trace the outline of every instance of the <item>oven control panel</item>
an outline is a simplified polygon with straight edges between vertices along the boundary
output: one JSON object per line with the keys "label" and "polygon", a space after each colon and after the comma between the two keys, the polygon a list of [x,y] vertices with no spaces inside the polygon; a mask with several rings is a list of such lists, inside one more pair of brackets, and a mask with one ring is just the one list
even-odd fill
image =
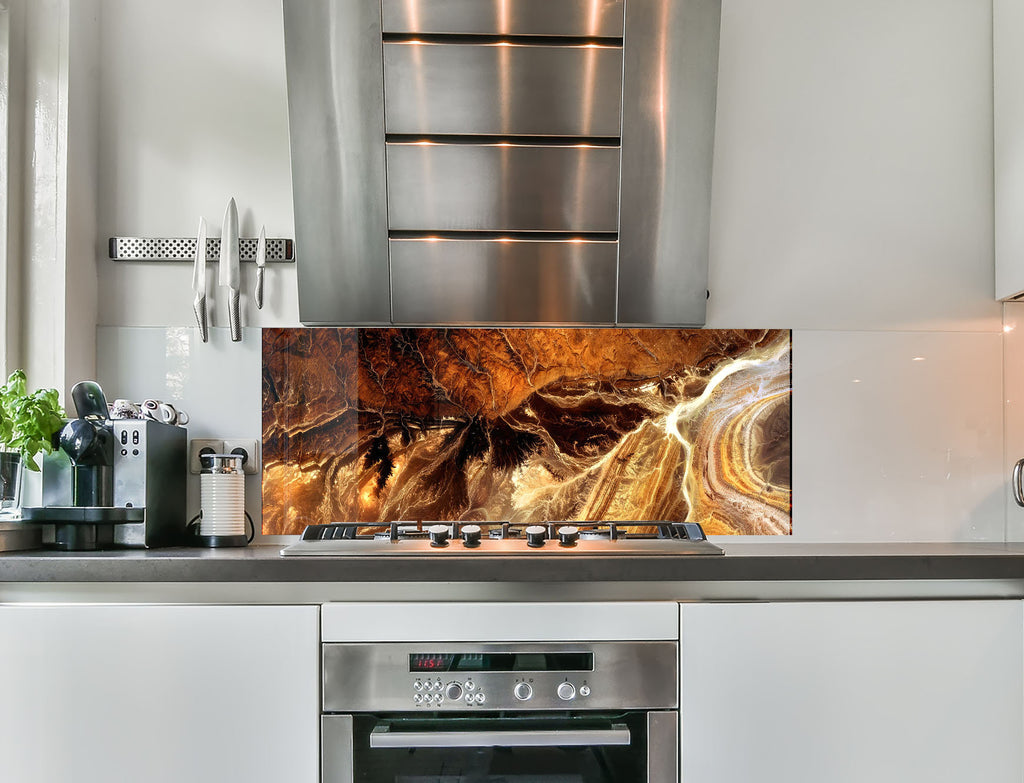
{"label": "oven control panel", "polygon": [[[504,690],[509,692],[519,708],[537,708],[559,704],[568,708],[568,702],[585,701],[593,692],[586,677],[573,679],[541,676],[537,675],[526,677],[483,677],[462,679],[432,678],[416,678],[411,682],[410,703],[413,707],[432,709],[458,707],[464,705],[468,708],[488,708],[488,693],[505,695]],[[578,708],[586,708],[586,704],[580,703]],[[507,697],[498,701],[508,702]]]}
{"label": "oven control panel", "polygon": [[458,705],[463,702],[467,707],[483,707],[487,701],[487,694],[482,685],[472,678],[463,680],[425,679],[416,678],[412,684],[412,695],[411,702],[413,706],[431,708]]}
{"label": "oven control panel", "polygon": [[580,710],[629,709],[674,709],[677,705],[678,643],[670,641],[630,642],[477,644],[329,643],[323,645],[323,704],[325,712],[398,711]]}

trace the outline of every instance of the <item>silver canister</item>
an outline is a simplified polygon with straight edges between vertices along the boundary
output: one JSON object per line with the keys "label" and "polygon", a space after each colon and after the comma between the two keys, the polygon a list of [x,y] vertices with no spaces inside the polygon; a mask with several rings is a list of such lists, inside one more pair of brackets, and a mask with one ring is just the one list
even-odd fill
{"label": "silver canister", "polygon": [[243,457],[235,454],[202,454],[200,458],[201,469],[200,473],[201,513],[199,535],[200,543],[209,547],[247,546]]}

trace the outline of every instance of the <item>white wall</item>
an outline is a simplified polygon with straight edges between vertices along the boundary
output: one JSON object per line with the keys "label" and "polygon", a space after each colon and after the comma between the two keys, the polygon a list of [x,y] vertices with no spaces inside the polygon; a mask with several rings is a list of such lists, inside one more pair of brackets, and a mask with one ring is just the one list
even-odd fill
{"label": "white wall", "polygon": [[[990,4],[965,0],[723,0],[710,271],[709,327],[788,327],[794,330],[793,463],[795,540],[1003,540],[1007,521],[1003,440],[1001,307],[993,298],[992,177],[992,29]],[[293,236],[280,1],[276,0],[101,0],[99,235],[188,236],[204,214],[217,236],[225,201],[233,195],[241,207],[243,237],[266,223],[269,236]],[[174,393],[165,373],[123,347],[165,341],[164,327],[188,327],[192,317],[189,266],[116,263],[100,258],[100,382]],[[244,301],[246,325],[297,325],[294,269],[273,268],[268,276],[268,307],[259,313]],[[253,377],[252,352],[226,342],[214,348],[228,377]],[[199,431],[217,428],[217,406],[195,396],[184,401]],[[236,383],[243,410],[259,411],[259,384]],[[225,324],[223,297],[217,297],[214,324]],[[224,434],[256,437],[260,424],[257,413],[248,431]]]}
{"label": "white wall", "polygon": [[[100,80],[101,137],[99,154],[100,324],[142,326],[187,325],[192,323],[191,266],[113,262],[106,258],[106,239],[112,236],[174,237],[195,236],[200,215],[206,217],[212,238],[219,236],[227,200],[234,196],[238,205],[241,237],[254,237],[265,224],[268,238],[293,236],[281,0],[102,0]],[[294,265],[268,267],[265,310],[257,311],[250,301],[254,282],[252,264],[243,269],[243,325],[298,325]],[[213,290],[212,324],[227,326],[226,297]]]}

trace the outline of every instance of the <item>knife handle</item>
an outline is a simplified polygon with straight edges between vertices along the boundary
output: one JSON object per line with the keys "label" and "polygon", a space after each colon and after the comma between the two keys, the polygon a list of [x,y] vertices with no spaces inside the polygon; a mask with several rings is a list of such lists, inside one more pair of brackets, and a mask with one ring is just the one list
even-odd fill
{"label": "knife handle", "polygon": [[206,297],[201,295],[197,294],[193,302],[194,310],[202,342],[208,342],[208,326],[206,306]]}
{"label": "knife handle", "polygon": [[257,309],[262,309],[263,305],[264,283],[264,267],[260,266],[257,266],[256,271],[256,279],[254,295],[254,301]]}
{"label": "knife handle", "polygon": [[241,342],[240,306],[240,292],[236,289],[230,290],[229,313],[229,322],[232,342]]}

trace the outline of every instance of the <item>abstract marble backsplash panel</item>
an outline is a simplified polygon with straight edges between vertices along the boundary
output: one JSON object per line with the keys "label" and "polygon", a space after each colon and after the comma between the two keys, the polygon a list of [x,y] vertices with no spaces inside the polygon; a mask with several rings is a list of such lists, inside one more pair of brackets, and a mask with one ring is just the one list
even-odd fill
{"label": "abstract marble backsplash panel", "polygon": [[791,336],[786,330],[575,329],[329,329],[263,329],[263,533],[298,534],[307,523],[341,521],[443,520],[510,521],[521,525],[550,520],[689,520],[701,522],[709,534],[791,534]]}

